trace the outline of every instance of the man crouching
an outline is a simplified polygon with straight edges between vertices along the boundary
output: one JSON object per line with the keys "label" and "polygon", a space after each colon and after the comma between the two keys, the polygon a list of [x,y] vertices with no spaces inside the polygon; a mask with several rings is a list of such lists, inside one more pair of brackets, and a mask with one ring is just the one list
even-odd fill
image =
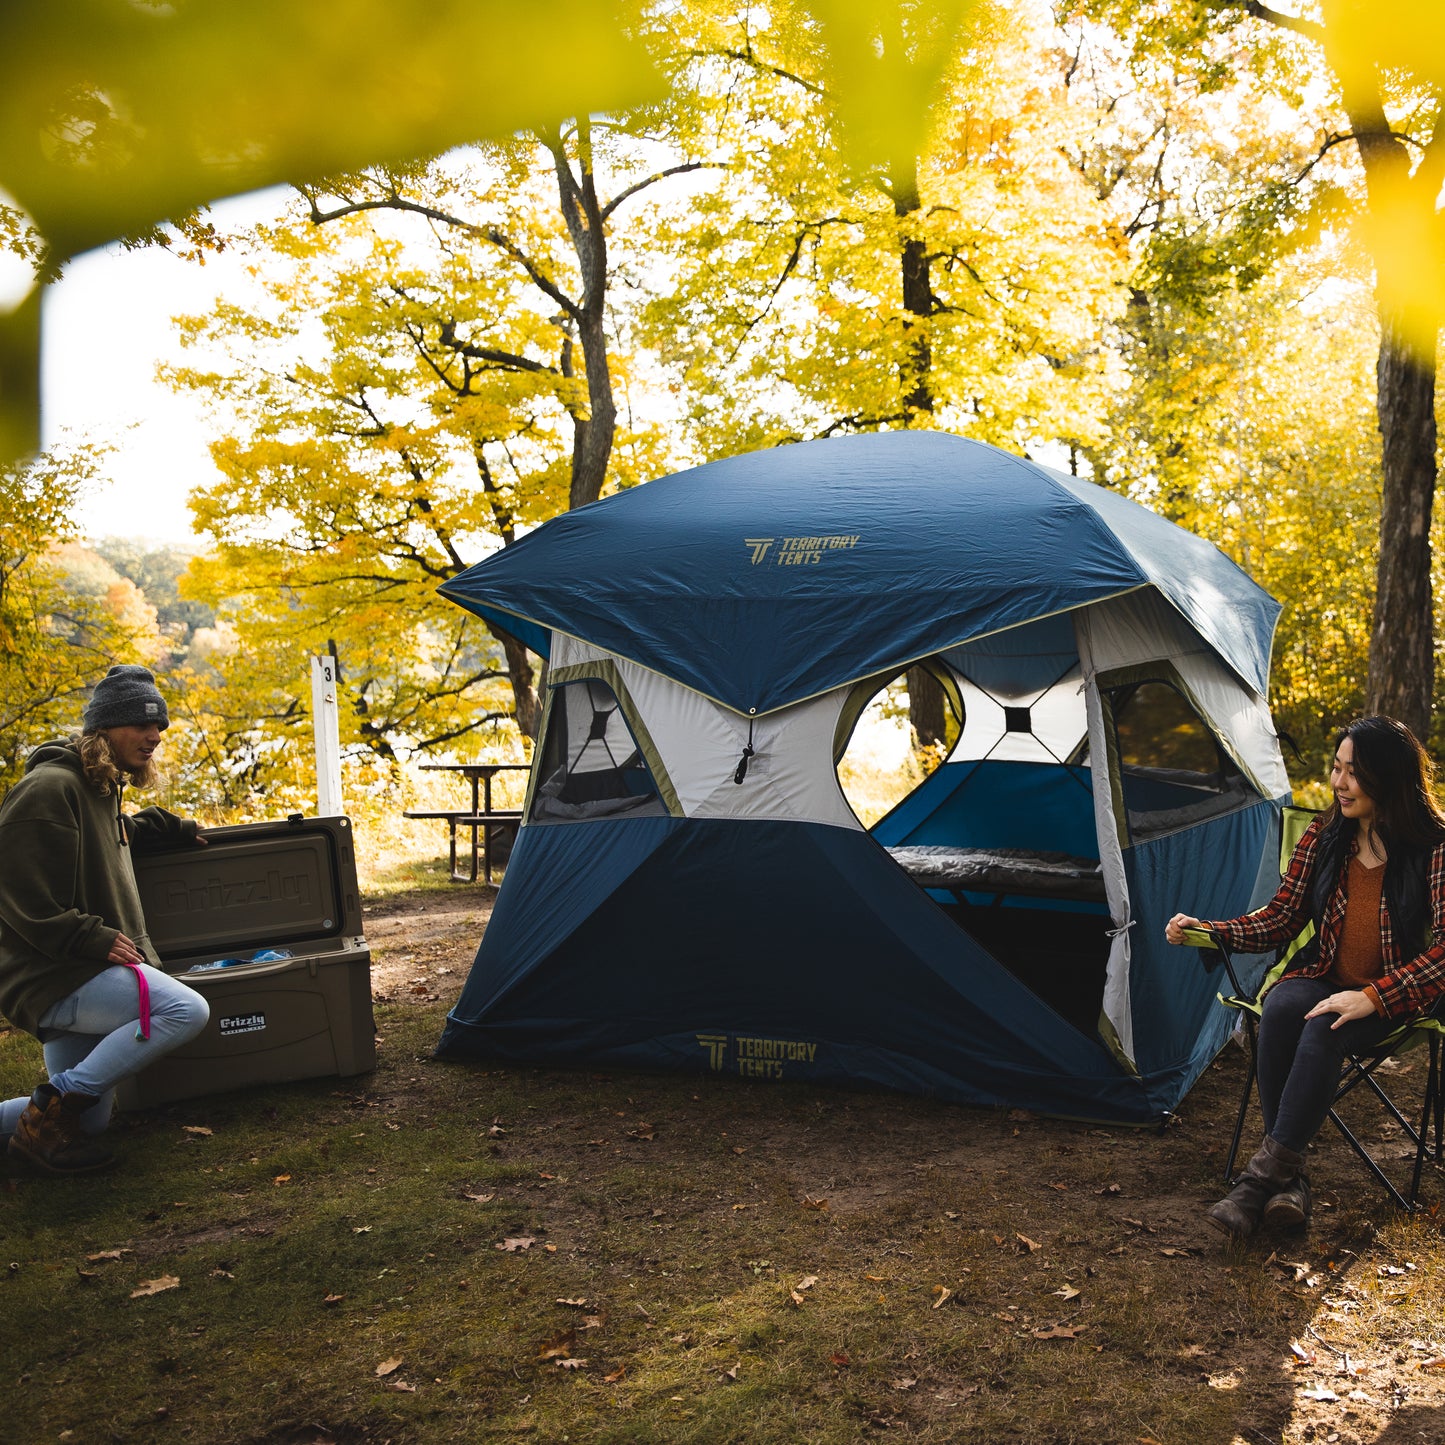
{"label": "man crouching", "polygon": [[55,1174],[74,1174],[108,1167],[114,1157],[93,1139],[109,1125],[117,1085],[197,1035],[208,1021],[209,1008],[201,994],[163,972],[147,933],[131,859],[132,850],[206,841],[194,823],[153,806],[128,817],[121,809],[124,785],[151,786],[156,778],[152,757],[169,722],[166,704],[148,668],[119,664],[96,685],[77,737],[39,747],[27,761],[25,774],[0,805],[0,1012],[41,1041],[48,1078],[30,1097],[0,1102],[0,1140],[8,1136],[9,1152]]}

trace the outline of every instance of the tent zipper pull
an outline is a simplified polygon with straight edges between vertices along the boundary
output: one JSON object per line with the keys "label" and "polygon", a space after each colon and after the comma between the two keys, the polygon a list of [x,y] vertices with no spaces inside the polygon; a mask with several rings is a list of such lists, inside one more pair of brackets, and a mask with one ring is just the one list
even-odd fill
{"label": "tent zipper pull", "polygon": [[740,785],[744,782],[748,769],[750,759],[754,756],[753,739],[753,721],[750,717],[748,741],[743,750],[741,757],[734,774],[733,780],[736,785]]}

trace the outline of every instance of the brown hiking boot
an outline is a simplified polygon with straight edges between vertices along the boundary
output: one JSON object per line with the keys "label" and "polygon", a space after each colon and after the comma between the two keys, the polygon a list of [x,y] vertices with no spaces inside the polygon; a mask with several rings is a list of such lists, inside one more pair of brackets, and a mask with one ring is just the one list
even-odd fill
{"label": "brown hiking boot", "polygon": [[93,1096],[76,1093],[62,1094],[47,1081],[37,1088],[9,1140],[9,1152],[51,1173],[68,1174],[98,1171],[115,1163],[113,1154],[84,1135],[79,1118],[98,1102]]}
{"label": "brown hiking boot", "polygon": [[[1305,1162],[1304,1156],[1288,1149],[1267,1136],[1261,1148],[1249,1162],[1234,1189],[1206,1211],[1206,1218],[1217,1228],[1237,1239],[1246,1237],[1254,1232],[1272,1202],[1298,1183]],[[1271,1223],[1283,1224],[1287,1222],[1277,1207]]]}

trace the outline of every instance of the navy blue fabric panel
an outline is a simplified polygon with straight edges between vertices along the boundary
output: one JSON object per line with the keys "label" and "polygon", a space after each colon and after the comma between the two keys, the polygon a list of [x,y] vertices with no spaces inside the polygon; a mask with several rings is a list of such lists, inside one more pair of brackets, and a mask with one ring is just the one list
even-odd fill
{"label": "navy blue fabric panel", "polygon": [[1282,607],[1214,546],[1113,491],[1057,473],[1052,473],[1070,492],[1095,511],[1182,614],[1246,683],[1263,696],[1267,690],[1272,636]]}
{"label": "navy blue fabric panel", "polygon": [[896,432],[803,443],[727,459],[648,483],[562,515],[442,585],[442,594],[465,607],[490,606],[534,619],[626,656],[744,712],[769,710],[989,632],[1116,594],[1145,582],[1144,573],[1093,510],[1031,462],[985,445],[937,433]]}
{"label": "navy blue fabric panel", "polygon": [[709,1069],[724,1037],[730,1069],[746,1073],[757,1063],[804,1063],[798,1044],[807,1044],[808,1077],[843,1082],[869,1081],[975,1103],[1005,1102],[1069,1116],[1144,1121],[1155,1114],[1139,1082],[1126,1074],[1098,1041],[1070,1027],[950,921],[862,833],[811,825],[693,821],[665,839],[550,952],[517,961],[505,990],[488,989],[492,1003],[479,1009],[470,990],[453,1010],[441,1051],[449,1055]]}
{"label": "navy blue fabric panel", "polygon": [[[467,603],[467,607],[488,623],[496,626],[509,633],[532,651],[545,659],[550,657],[551,631],[524,617],[482,603]],[[446,595],[446,589],[444,585],[439,591]]]}
{"label": "navy blue fabric panel", "polygon": [[742,712],[769,710],[993,632],[1054,615],[1153,581],[1247,680],[1262,690],[1278,606],[1215,548],[1121,497],[978,442],[937,433],[897,431],[803,443],[734,457],[635,487],[559,517],[442,585],[442,594],[473,611],[489,608],[571,633],[659,671]]}
{"label": "navy blue fabric panel", "polygon": [[[574,930],[583,924],[670,835],[687,826],[686,821],[668,817],[639,819],[622,818],[551,825],[529,825],[520,829],[480,947],[454,1012],[463,1017],[478,1017],[540,962],[554,953]],[[646,927],[645,911],[637,926]]]}
{"label": "navy blue fabric panel", "polygon": [[[1256,880],[1260,875],[1277,877],[1279,803],[1263,800],[1253,807],[1126,850],[1125,857],[1134,926],[1131,932],[1131,1004],[1135,1034],[1135,1058],[1142,1072],[1179,1098],[1227,1040],[1236,1017],[1217,1002],[1216,994],[1229,988],[1224,970],[1206,968],[1197,949],[1167,945],[1163,935],[1168,918],[1181,911],[1206,919],[1240,916],[1258,903]],[[1261,956],[1242,956],[1236,960],[1246,986],[1256,987],[1267,964]]]}
{"label": "navy blue fabric panel", "polygon": [[1086,768],[1067,769],[1056,764],[981,761],[944,764],[870,831],[883,846],[920,845],[1014,848],[1061,852],[1088,858],[1098,858],[1090,771]]}

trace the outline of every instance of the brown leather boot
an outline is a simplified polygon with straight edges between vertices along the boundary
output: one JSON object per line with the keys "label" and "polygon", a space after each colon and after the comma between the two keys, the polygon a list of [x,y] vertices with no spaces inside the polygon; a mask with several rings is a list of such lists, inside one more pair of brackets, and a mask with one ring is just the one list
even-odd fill
{"label": "brown leather boot", "polygon": [[1305,1161],[1303,1156],[1266,1137],[1261,1148],[1248,1163],[1240,1180],[1229,1194],[1206,1211],[1206,1217],[1216,1227],[1237,1239],[1253,1234],[1270,1202],[1299,1179]]}
{"label": "brown leather boot", "polygon": [[1262,1223],[1275,1228],[1302,1228],[1309,1223],[1312,1207],[1312,1198],[1308,1177],[1302,1172],[1291,1184],[1271,1197],[1263,1210]]}
{"label": "brown leather boot", "polygon": [[78,1093],[62,1094],[47,1081],[37,1088],[9,1140],[8,1151],[51,1173],[68,1174],[91,1172],[107,1168],[115,1162],[112,1154],[86,1136],[80,1125],[81,1116],[98,1103],[96,1097]]}

